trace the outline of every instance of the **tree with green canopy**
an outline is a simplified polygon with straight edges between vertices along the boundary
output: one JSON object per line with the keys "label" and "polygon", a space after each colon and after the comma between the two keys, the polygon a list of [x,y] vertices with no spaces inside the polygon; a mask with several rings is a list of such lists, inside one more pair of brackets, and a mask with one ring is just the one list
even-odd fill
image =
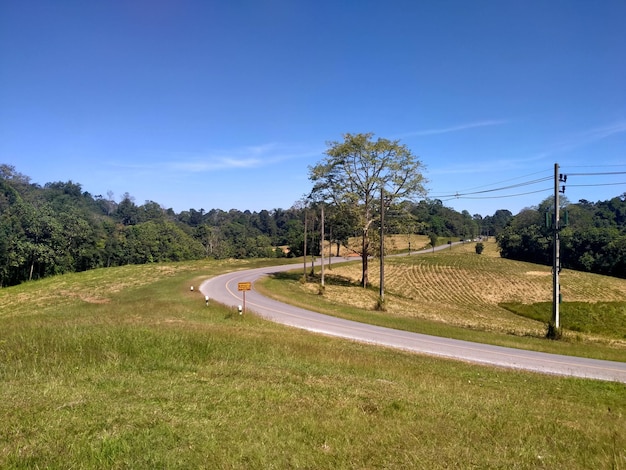
{"label": "tree with green canopy", "polygon": [[372,227],[379,215],[378,210],[383,202],[387,207],[396,202],[403,200],[410,200],[417,196],[424,196],[426,192],[424,185],[426,181],[422,174],[423,165],[411,151],[397,140],[391,140],[380,138],[373,140],[373,133],[352,134],[346,133],[343,141],[332,141],[327,143],[326,158],[315,166],[309,167],[309,179],[315,184],[310,195],[315,199],[328,201],[340,208],[351,213],[358,222],[358,227],[361,237],[362,284],[365,288],[368,284],[368,259],[373,251],[370,240]]}

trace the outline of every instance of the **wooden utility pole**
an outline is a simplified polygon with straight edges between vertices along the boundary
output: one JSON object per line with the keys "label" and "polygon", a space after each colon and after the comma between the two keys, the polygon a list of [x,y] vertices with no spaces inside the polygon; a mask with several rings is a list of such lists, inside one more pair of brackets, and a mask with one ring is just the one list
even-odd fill
{"label": "wooden utility pole", "polygon": [[379,294],[381,303],[384,302],[384,188],[381,188],[380,225],[380,290]]}
{"label": "wooden utility pole", "polygon": [[321,258],[321,286],[324,287],[325,285],[324,261],[324,236],[325,232],[324,221],[324,202],[321,205],[321,246],[320,250]]}
{"label": "wooden utility pole", "polygon": [[329,229],[329,245],[328,258],[328,262],[329,270],[331,270],[332,269],[331,264],[333,239],[332,234],[332,223]]}
{"label": "wooden utility pole", "polygon": [[303,257],[304,264],[303,271],[304,278],[306,281],[307,277],[306,269],[307,257],[307,237],[308,239],[307,223],[308,217],[306,209],[305,208],[304,215],[304,236]]}
{"label": "wooden utility pole", "polygon": [[554,214],[553,231],[554,235],[553,252],[553,298],[552,321],[554,328],[558,330],[560,326],[560,314],[559,310],[560,292],[560,283],[559,279],[560,269],[560,223],[559,184],[559,167],[558,163],[555,163],[554,170]]}

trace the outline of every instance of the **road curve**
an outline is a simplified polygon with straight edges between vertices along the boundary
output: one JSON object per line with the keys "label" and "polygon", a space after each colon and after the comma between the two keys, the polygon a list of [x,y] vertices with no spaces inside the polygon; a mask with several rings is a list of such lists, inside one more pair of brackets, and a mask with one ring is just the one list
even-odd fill
{"label": "road curve", "polygon": [[[261,295],[253,289],[246,292],[245,305],[247,312],[252,311],[269,320],[318,333],[425,354],[444,357],[487,365],[565,376],[570,376],[626,383],[626,363],[551,354],[476,343],[409,332],[356,322],[325,315],[279,302]],[[261,277],[275,273],[298,269],[297,265],[283,265],[235,272],[208,279],[201,284],[200,291],[213,300],[228,306],[243,305],[243,293],[238,291],[238,282],[254,282]],[[346,261],[342,258],[337,258],[333,262]]]}

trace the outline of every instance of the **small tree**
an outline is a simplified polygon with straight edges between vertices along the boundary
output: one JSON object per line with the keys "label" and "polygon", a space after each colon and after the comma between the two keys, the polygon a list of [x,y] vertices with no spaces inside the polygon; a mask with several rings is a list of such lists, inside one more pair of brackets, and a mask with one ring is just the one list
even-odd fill
{"label": "small tree", "polygon": [[438,238],[437,234],[433,232],[432,231],[429,235],[430,244],[431,244],[433,251],[434,252],[436,244],[437,244]]}
{"label": "small tree", "polygon": [[476,242],[475,248],[476,254],[482,254],[482,253],[484,249],[484,245],[482,242],[478,242],[477,244]]}

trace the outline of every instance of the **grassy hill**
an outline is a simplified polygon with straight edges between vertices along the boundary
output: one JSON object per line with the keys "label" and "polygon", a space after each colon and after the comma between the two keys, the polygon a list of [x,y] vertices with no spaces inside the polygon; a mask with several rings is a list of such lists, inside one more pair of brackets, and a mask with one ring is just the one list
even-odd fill
{"label": "grassy hill", "polygon": [[[189,290],[209,276],[230,270],[258,266],[260,262],[232,261],[130,266],[59,276],[0,290],[0,468],[350,468],[626,468],[626,385],[504,370],[427,357],[320,336],[263,321],[255,317],[234,315],[232,310],[210,303],[208,308],[199,292]],[[443,265],[433,271],[449,272]]]}
{"label": "grassy hill", "polygon": [[475,243],[465,243],[439,252],[403,257],[387,257],[385,269],[385,312],[374,311],[379,294],[379,263],[374,259],[370,264],[370,278],[373,288],[365,290],[359,287],[361,268],[359,263],[337,265],[326,271],[324,295],[319,295],[319,273],[307,283],[299,282],[301,271],[258,283],[257,288],[265,289],[267,293],[288,302],[293,302],[335,315],[407,330],[490,343],[552,352],[626,361],[626,280],[568,270],[561,272],[561,290],[564,301],[561,305],[561,319],[565,332],[564,342],[544,341],[547,321],[551,318],[552,278],[550,267],[504,259],[499,256],[495,241],[488,241],[481,256],[475,253]]}

